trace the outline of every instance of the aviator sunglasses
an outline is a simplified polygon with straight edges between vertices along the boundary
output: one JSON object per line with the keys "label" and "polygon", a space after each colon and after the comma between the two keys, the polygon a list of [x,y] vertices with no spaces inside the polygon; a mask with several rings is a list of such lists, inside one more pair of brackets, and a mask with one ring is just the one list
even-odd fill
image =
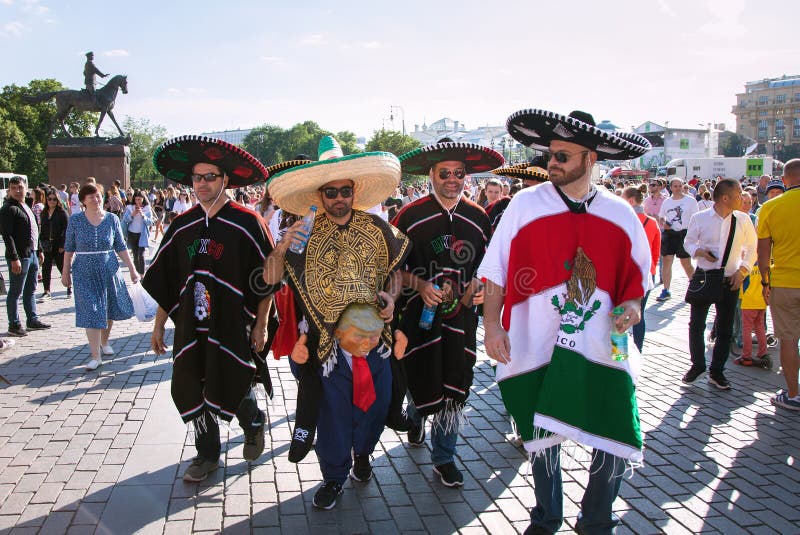
{"label": "aviator sunglasses", "polygon": [[438,174],[439,179],[444,180],[448,179],[452,173],[458,180],[463,180],[466,175],[465,169],[457,169],[451,172],[449,169],[440,169]]}
{"label": "aviator sunglasses", "polygon": [[223,176],[222,174],[211,173],[201,174],[192,174],[191,177],[192,181],[196,183],[203,181],[210,183],[215,181]]}
{"label": "aviator sunglasses", "polygon": [[353,196],[354,189],[353,186],[344,186],[340,188],[328,187],[320,188],[319,192],[322,192],[325,197],[330,200],[336,199],[340,193],[343,198],[349,198]]}
{"label": "aviator sunglasses", "polygon": [[592,151],[587,150],[585,151],[581,151],[577,153],[570,153],[563,151],[559,151],[550,153],[549,157],[555,160],[559,163],[565,163],[570,160],[573,156],[586,154]]}

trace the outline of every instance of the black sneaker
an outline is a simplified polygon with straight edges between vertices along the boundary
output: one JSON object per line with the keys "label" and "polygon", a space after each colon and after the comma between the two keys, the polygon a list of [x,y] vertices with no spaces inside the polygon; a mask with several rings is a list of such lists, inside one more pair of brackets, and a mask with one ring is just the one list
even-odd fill
{"label": "black sneaker", "polygon": [[256,460],[263,453],[265,446],[264,429],[264,425],[254,427],[247,431],[244,431],[245,439],[243,450],[243,456],[245,460],[252,461]]}
{"label": "black sneaker", "polygon": [[705,372],[705,368],[692,366],[686,373],[682,378],[682,382],[686,384],[691,384],[695,382],[697,378]]}
{"label": "black sneaker", "polygon": [[37,319],[37,320],[26,322],[26,326],[28,330],[42,330],[51,328],[51,324],[46,324]]}
{"label": "black sneaker", "polygon": [[721,390],[729,390],[731,387],[729,382],[721,372],[717,374],[709,374],[708,382],[716,387]]}
{"label": "black sneaker", "polygon": [[408,442],[411,446],[416,447],[420,447],[424,446],[426,437],[425,423],[425,419],[423,417],[418,426],[412,422],[410,428],[408,432]]}
{"label": "black sneaker", "polygon": [[369,455],[356,455],[354,458],[354,462],[350,474],[351,479],[361,482],[366,482],[370,480],[372,476],[372,468],[370,462]]}
{"label": "black sneaker", "polygon": [[23,337],[28,334],[25,328],[24,329],[21,325],[9,326],[8,331],[8,335],[16,337]]}
{"label": "black sneaker", "polygon": [[457,469],[454,462],[450,462],[439,466],[434,466],[433,470],[435,474],[439,475],[443,485],[450,487],[454,487],[463,486],[463,476],[460,470]]}
{"label": "black sneaker", "polygon": [[342,487],[339,483],[332,481],[328,481],[323,484],[315,494],[312,503],[317,508],[325,510],[330,510],[335,506],[337,497],[342,493]]}

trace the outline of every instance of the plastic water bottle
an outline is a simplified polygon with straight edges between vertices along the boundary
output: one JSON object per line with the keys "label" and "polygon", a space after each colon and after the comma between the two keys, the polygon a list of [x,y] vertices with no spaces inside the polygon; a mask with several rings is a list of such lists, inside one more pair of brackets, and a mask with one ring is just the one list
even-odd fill
{"label": "plastic water bottle", "polygon": [[300,244],[294,241],[290,244],[289,249],[292,253],[300,254],[304,251],[312,230],[317,209],[317,205],[312,205],[309,212],[302,219],[303,224],[300,231],[305,235]]}
{"label": "plastic water bottle", "polygon": [[[426,331],[431,329],[438,305],[425,305],[420,316],[419,327]],[[441,288],[437,285],[433,285],[434,289],[438,290]]]}
{"label": "plastic water bottle", "polygon": [[615,319],[624,313],[624,307],[615,307],[612,312],[613,316],[612,323],[611,337],[612,355],[612,359],[616,361],[622,361],[628,359],[628,331],[622,332],[617,331]]}

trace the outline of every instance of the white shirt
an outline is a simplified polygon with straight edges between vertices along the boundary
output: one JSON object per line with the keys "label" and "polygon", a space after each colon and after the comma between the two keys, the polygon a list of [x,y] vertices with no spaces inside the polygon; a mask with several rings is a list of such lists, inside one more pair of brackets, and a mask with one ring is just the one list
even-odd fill
{"label": "white shirt", "polygon": [[696,200],[692,197],[684,195],[681,199],[676,200],[672,197],[666,198],[663,202],[659,211],[659,218],[663,218],[666,222],[671,225],[667,230],[680,231],[687,229],[691,218],[694,214],[698,212],[698,205]]}
{"label": "white shirt", "polygon": [[[684,248],[693,257],[699,248],[711,250],[717,257],[717,261],[711,262],[703,257],[697,257],[697,267],[705,270],[720,269],[731,224],[731,215],[723,219],[713,208],[698,212],[691,218],[684,242]],[[757,258],[757,234],[748,214],[735,210],[736,222],[736,228],[728,260],[724,268],[724,275],[728,277],[734,274],[739,268],[744,267],[749,273]]]}
{"label": "white shirt", "polygon": [[703,199],[703,200],[698,201],[698,211],[705,210],[711,208],[713,208],[714,204],[714,200],[707,200]]}
{"label": "white shirt", "polygon": [[79,196],[76,192],[70,195],[70,207],[71,215],[82,212],[81,204],[79,200]]}

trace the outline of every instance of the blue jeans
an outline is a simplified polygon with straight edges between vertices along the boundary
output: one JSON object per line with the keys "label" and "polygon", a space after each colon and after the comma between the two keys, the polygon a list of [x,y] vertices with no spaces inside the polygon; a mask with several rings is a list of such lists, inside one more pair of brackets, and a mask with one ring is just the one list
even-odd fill
{"label": "blue jeans", "polygon": [[17,326],[21,325],[18,312],[18,302],[21,294],[22,296],[23,306],[28,324],[39,319],[36,310],[36,305],[35,292],[37,284],[37,277],[39,265],[37,256],[34,252],[30,257],[20,259],[21,267],[21,271],[18,275],[11,271],[9,262],[10,277],[6,303],[9,327]]}
{"label": "blue jeans", "polygon": [[[624,459],[594,449],[589,481],[581,503],[581,512],[578,516],[576,529],[587,535],[612,533],[619,520],[612,512],[612,505],[618,494],[625,468]],[[537,526],[551,533],[557,532],[563,523],[563,497],[560,461],[560,444],[544,450],[534,457],[533,467],[534,490],[536,498],[536,505],[531,511],[531,526]]]}
{"label": "blue jeans", "polygon": [[[434,466],[440,466],[454,461],[459,430],[457,424],[454,430],[446,432],[438,425],[431,426],[431,440],[432,450],[431,459]],[[412,399],[408,396],[409,401],[406,408],[407,415],[412,422],[417,426],[425,424],[422,417],[417,411]]]}

